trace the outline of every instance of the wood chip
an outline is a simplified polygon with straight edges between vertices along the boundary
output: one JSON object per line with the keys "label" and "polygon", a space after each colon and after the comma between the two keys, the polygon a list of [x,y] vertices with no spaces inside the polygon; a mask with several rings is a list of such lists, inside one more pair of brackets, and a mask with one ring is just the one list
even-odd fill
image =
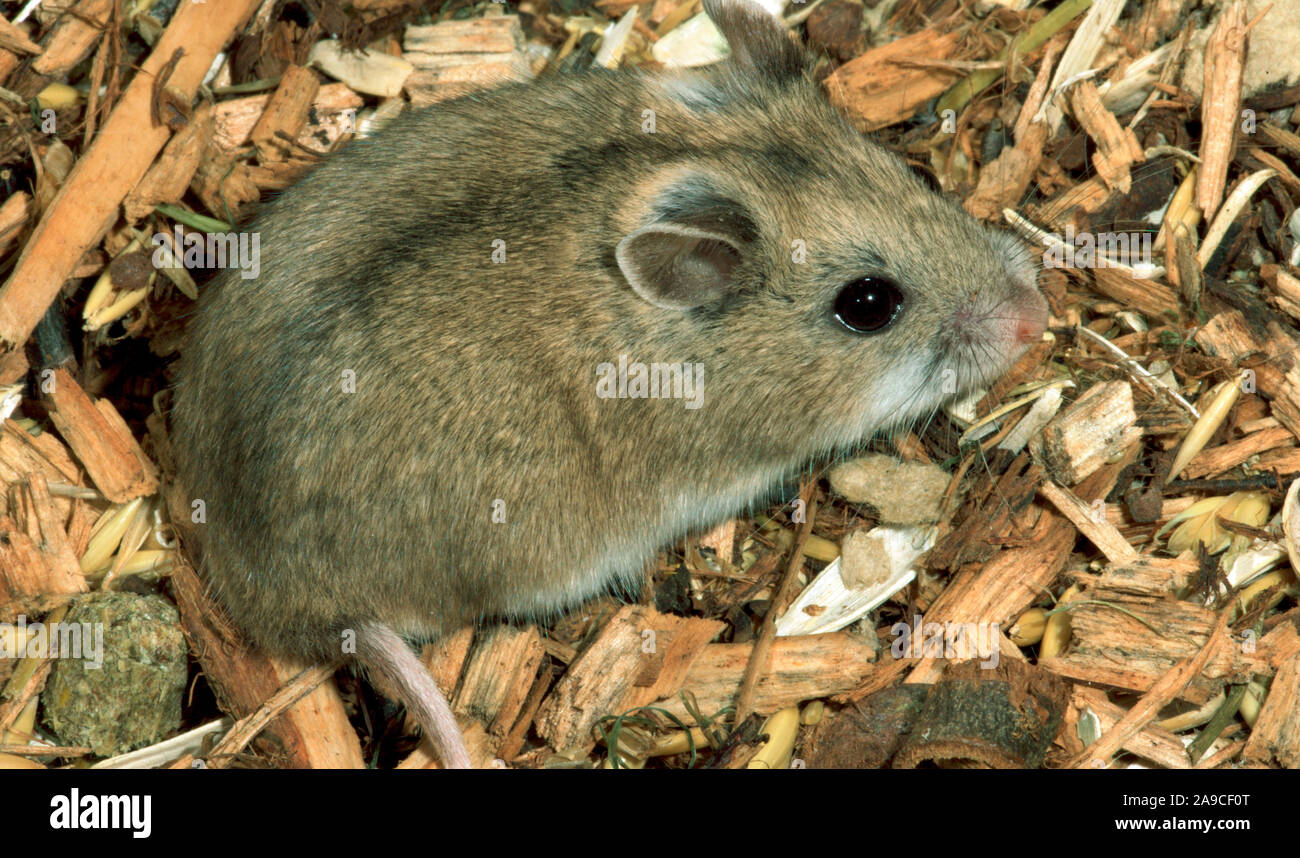
{"label": "wood chip", "polygon": [[1247,761],[1262,763],[1272,760],[1289,769],[1300,769],[1300,654],[1295,654],[1281,665],[1269,688],[1268,696],[1243,750],[1242,757]]}
{"label": "wood chip", "polygon": [[62,16],[46,43],[44,51],[31,64],[32,71],[40,75],[52,77],[60,75],[70,70],[88,56],[102,37],[106,29],[115,4],[114,0],[81,0],[74,8]]}
{"label": "wood chip", "polygon": [[823,82],[830,102],[846,111],[850,119],[862,131],[872,131],[911,117],[923,104],[947,91],[959,75],[953,71],[931,66],[923,68],[907,65],[905,61],[919,56],[931,59],[960,59],[961,32],[950,29],[957,23],[954,19],[874,48],[840,67]]}
{"label": "wood chip", "polygon": [[[537,732],[558,750],[591,749],[596,742],[591,729],[604,715],[617,715],[677,693],[689,669],[709,641],[724,627],[721,622],[664,615],[645,606],[625,606],[603,627],[598,638],[583,651],[549,695],[536,717]],[[738,686],[741,674],[737,671],[735,681]],[[742,645],[747,654],[751,647]]]}
{"label": "wood chip", "polygon": [[54,370],[50,391],[51,419],[61,435],[84,466],[95,485],[106,498],[116,503],[155,493],[159,485],[158,469],[146,456],[135,440],[125,422],[109,400],[92,401],[64,369]]}
{"label": "wood chip", "polygon": [[1202,101],[1202,140],[1199,154],[1202,160],[1196,190],[1197,205],[1207,217],[1212,217],[1222,201],[1228,169],[1234,155],[1236,126],[1239,120],[1246,33],[1245,2],[1233,0],[1225,6],[1211,37],[1205,53],[1205,94]]}
{"label": "wood chip", "polygon": [[263,162],[283,159],[293,153],[293,142],[307,123],[309,113],[320,89],[320,82],[315,73],[301,66],[290,66],[283,75],[275,91],[267,102],[256,124],[250,133],[250,137]]}
{"label": "wood chip", "polygon": [[1133,447],[1141,435],[1134,406],[1131,386],[1125,381],[1113,381],[1090,388],[1052,421],[1030,445],[1031,451],[1064,486],[1076,485],[1122,451]]}
{"label": "wood chip", "polygon": [[1094,140],[1098,148],[1091,158],[1098,174],[1109,187],[1123,194],[1129,194],[1132,185],[1130,171],[1131,165],[1145,161],[1142,148],[1132,130],[1122,127],[1114,116],[1104,107],[1095,85],[1090,80],[1081,80],[1073,87],[1069,100],[1072,113],[1083,129]]}

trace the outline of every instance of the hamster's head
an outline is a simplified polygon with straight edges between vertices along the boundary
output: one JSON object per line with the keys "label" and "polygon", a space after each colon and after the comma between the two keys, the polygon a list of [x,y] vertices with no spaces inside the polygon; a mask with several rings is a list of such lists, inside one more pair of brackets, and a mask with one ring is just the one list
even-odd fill
{"label": "hamster's head", "polygon": [[[689,120],[691,141],[656,164],[628,197],[615,256],[621,274],[652,316],[660,314],[690,341],[682,347],[718,358],[723,373],[763,375],[763,385],[801,407],[816,401],[830,443],[849,443],[874,430],[915,420],[947,401],[991,382],[1043,334],[1047,305],[1036,289],[1037,266],[1015,238],[980,223],[923,181],[897,156],[860,135],[828,102],[806,73],[807,57],[776,20],[748,0],[705,0],[705,9],[729,41],[733,57],[712,69],[665,78],[661,90]],[[666,121],[658,135],[674,132]]]}

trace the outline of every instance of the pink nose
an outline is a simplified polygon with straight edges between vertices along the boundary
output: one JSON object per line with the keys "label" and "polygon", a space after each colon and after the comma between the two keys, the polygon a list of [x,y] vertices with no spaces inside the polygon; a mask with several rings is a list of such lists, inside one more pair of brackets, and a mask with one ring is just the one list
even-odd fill
{"label": "pink nose", "polygon": [[1019,311],[1015,332],[1017,342],[1024,344],[1030,344],[1040,340],[1046,327],[1048,316],[1046,302],[1036,291],[1028,299]]}

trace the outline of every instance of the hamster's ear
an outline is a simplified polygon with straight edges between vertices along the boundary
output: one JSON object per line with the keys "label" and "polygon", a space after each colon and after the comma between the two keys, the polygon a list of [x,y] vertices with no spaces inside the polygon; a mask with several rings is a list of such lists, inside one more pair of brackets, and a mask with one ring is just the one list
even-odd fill
{"label": "hamster's ear", "polygon": [[732,52],[732,58],[741,73],[762,75],[780,80],[801,76],[807,64],[807,55],[801,46],[791,39],[788,32],[774,17],[752,0],[702,0],[705,11],[726,39]]}
{"label": "hamster's ear", "polygon": [[617,246],[615,253],[618,265],[634,291],[654,306],[679,311],[716,303],[730,291],[732,271],[741,259],[740,251],[724,235],[691,226],[667,222],[658,222],[640,228],[627,235]]}

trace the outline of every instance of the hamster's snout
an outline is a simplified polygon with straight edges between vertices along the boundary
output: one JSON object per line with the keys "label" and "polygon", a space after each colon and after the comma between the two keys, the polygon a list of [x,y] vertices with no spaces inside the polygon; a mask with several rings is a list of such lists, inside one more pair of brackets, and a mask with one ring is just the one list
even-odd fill
{"label": "hamster's snout", "polygon": [[1030,345],[1040,340],[1046,328],[1048,319],[1048,307],[1044,298],[1035,290],[1029,290],[1017,304],[1014,316],[1015,320],[1013,338],[1017,345]]}
{"label": "hamster's snout", "polygon": [[980,296],[972,296],[973,300],[955,309],[950,318],[949,338],[947,344],[951,358],[961,363],[967,382],[966,389],[988,384],[1000,375],[1034,343],[1040,340],[1048,324],[1048,303],[1035,288],[1021,288],[995,302],[984,303]]}

